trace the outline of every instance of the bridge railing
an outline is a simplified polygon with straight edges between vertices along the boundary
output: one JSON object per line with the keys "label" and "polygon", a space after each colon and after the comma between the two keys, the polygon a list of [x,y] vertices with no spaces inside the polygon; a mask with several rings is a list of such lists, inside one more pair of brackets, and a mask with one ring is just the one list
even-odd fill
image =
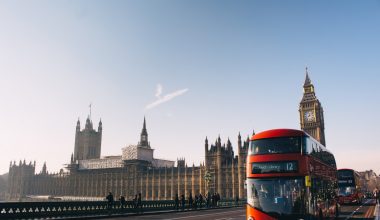
{"label": "bridge railing", "polygon": [[[50,218],[59,217],[82,216],[107,215],[120,214],[140,214],[144,212],[150,212],[148,213],[163,211],[171,211],[176,209],[176,205],[174,200],[163,200],[159,201],[142,201],[141,207],[136,207],[133,201],[128,201],[122,206],[119,201],[115,201],[111,206],[105,201],[62,201],[40,202],[0,202],[0,219],[13,219],[36,218]],[[227,207],[240,206],[246,203],[243,199],[237,202],[232,200],[222,200],[218,202],[218,207]],[[188,210],[191,209],[195,209],[195,207],[189,207],[187,200],[184,209]],[[197,207],[203,209],[207,208],[205,203],[203,201],[202,205]],[[179,205],[178,211],[182,210],[181,203]]]}

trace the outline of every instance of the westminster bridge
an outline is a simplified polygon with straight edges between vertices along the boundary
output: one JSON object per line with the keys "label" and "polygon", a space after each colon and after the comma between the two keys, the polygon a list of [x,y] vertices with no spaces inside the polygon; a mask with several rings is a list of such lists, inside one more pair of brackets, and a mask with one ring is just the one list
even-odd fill
{"label": "westminster bridge", "polygon": [[[189,207],[187,200],[183,208],[180,204],[176,204],[174,200],[163,200],[159,201],[141,201],[141,207],[137,207],[133,201],[126,201],[126,203],[122,205],[119,201],[115,201],[111,206],[107,201],[58,201],[36,202],[0,202],[0,219],[22,219],[51,218],[74,218],[78,217],[83,218],[109,218],[127,216],[138,216],[152,214],[158,215],[176,212],[199,211],[215,209],[223,209],[237,207],[243,207],[246,202],[242,200],[238,201],[228,200],[218,202],[217,206],[213,206],[206,207],[206,204],[201,204],[196,207]],[[241,213],[245,215],[245,211],[241,209]]]}

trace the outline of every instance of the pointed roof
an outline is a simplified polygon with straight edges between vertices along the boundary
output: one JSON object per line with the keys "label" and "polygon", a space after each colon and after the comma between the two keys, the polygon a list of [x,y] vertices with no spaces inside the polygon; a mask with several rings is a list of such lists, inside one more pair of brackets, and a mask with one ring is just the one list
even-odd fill
{"label": "pointed roof", "polygon": [[304,87],[312,84],[308,74],[308,69],[306,66],[305,73],[306,71],[306,76],[304,84]]}
{"label": "pointed roof", "polygon": [[144,115],[143,129],[147,130],[146,129],[146,119]]}
{"label": "pointed roof", "polygon": [[99,132],[102,128],[102,122],[101,117],[98,125],[98,130]]}
{"label": "pointed roof", "polygon": [[93,129],[93,125],[90,117],[89,115],[86,120],[85,129],[88,130],[92,130]]}
{"label": "pointed roof", "polygon": [[147,135],[146,123],[146,119],[144,115],[143,129],[142,127],[142,130],[141,135]]}

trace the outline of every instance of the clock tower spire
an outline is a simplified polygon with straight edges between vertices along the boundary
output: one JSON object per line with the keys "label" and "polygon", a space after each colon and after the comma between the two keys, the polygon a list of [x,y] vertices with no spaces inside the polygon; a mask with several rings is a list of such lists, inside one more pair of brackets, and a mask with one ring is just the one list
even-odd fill
{"label": "clock tower spire", "polygon": [[324,122],[323,109],[321,104],[315,95],[314,86],[311,81],[309,77],[308,69],[306,66],[306,76],[305,81],[303,86],[304,90],[303,96],[299,106],[300,120],[301,129],[306,132],[326,147],[325,139],[324,126]]}
{"label": "clock tower spire", "polygon": [[140,137],[140,143],[139,141],[138,146],[148,148],[150,148],[150,144],[148,140],[148,135],[146,127],[146,123],[145,116],[144,117],[143,127]]}

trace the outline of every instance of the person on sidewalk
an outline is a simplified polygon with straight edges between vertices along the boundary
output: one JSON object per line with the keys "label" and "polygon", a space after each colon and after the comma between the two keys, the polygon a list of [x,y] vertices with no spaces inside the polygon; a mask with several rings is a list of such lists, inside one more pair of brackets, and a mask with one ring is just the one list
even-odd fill
{"label": "person on sidewalk", "polygon": [[141,193],[138,194],[137,203],[138,213],[143,213],[142,201],[141,194]]}
{"label": "person on sidewalk", "polygon": [[181,210],[184,211],[185,207],[185,197],[182,193],[181,198],[181,203],[182,207]]}
{"label": "person on sidewalk", "polygon": [[112,193],[113,192],[108,192],[110,193],[106,196],[107,204],[107,208],[109,212],[110,215],[111,213],[112,208],[114,201],[114,197]]}
{"label": "person on sidewalk", "polygon": [[178,193],[176,193],[175,198],[175,210],[178,211],[179,207],[179,200]]}
{"label": "person on sidewalk", "polygon": [[124,196],[122,195],[121,194],[119,199],[120,203],[120,208],[123,209],[126,207],[126,201]]}

